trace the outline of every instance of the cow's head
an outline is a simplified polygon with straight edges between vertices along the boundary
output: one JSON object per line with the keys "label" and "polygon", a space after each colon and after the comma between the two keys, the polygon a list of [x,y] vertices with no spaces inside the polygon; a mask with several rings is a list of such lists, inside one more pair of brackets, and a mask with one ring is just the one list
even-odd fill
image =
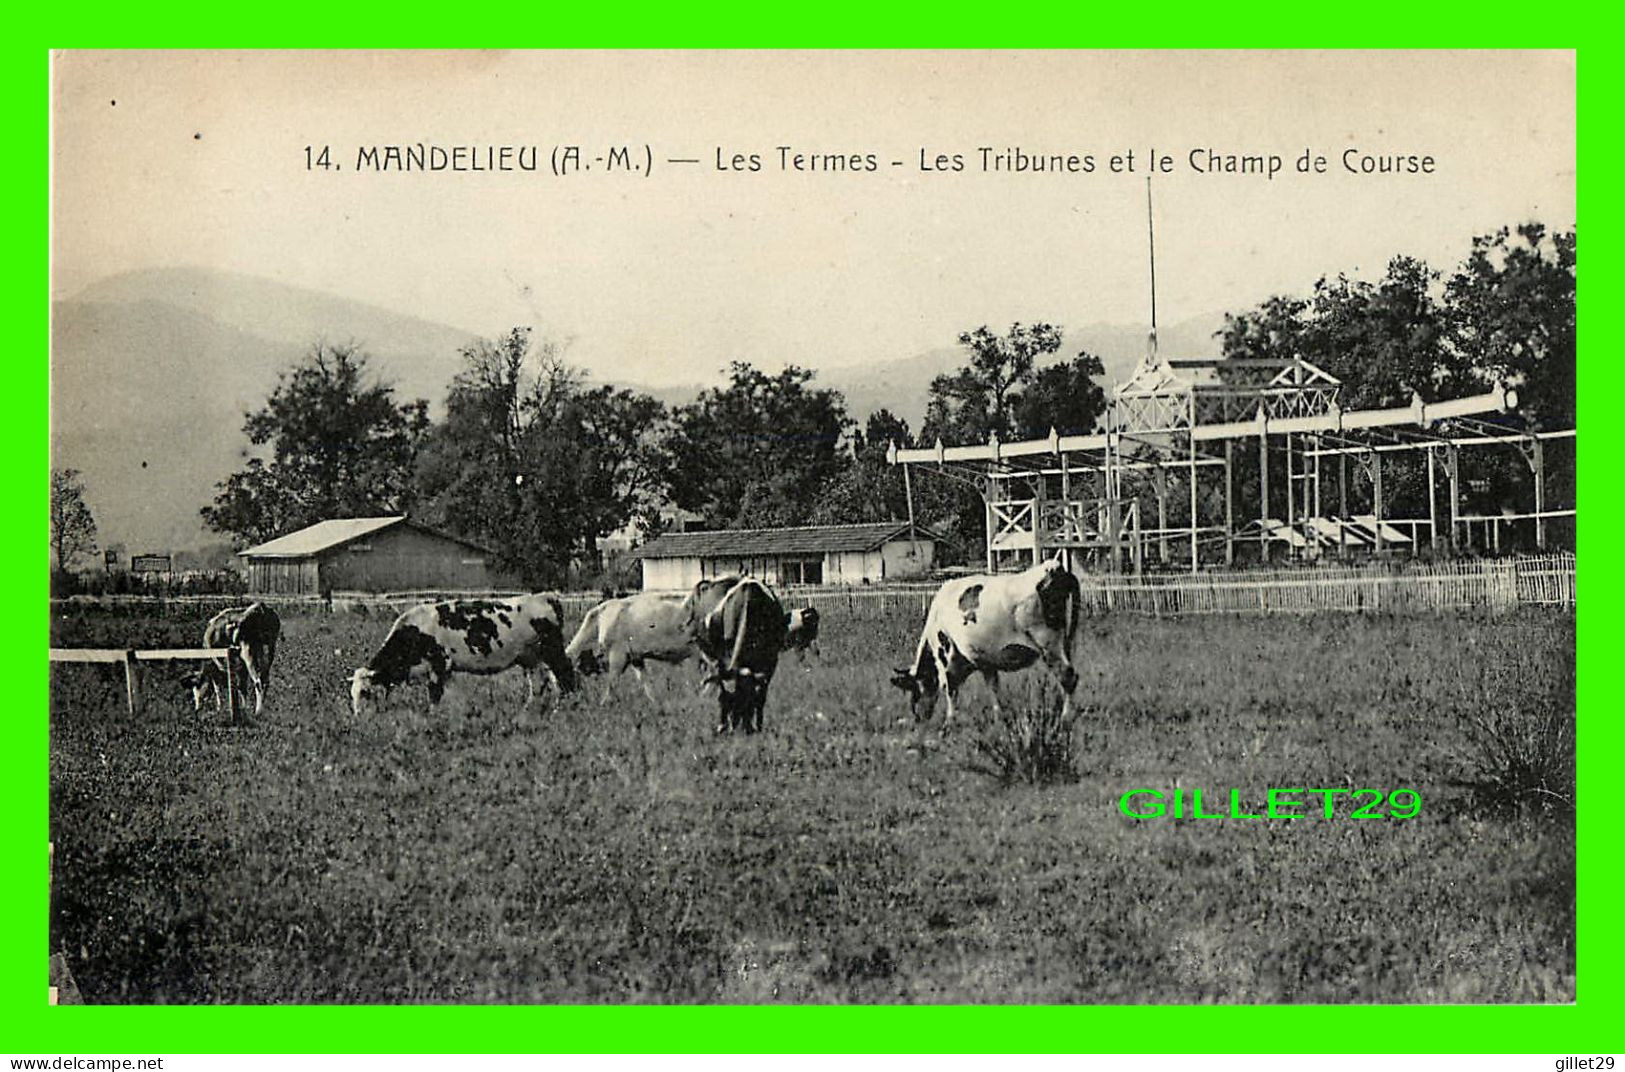
{"label": "cow's head", "polygon": [[933,669],[919,675],[909,669],[896,669],[890,680],[893,685],[909,694],[911,713],[917,721],[926,721],[933,714],[938,695],[938,680]]}
{"label": "cow's head", "polygon": [[353,714],[358,717],[371,708],[374,702],[377,690],[375,679],[375,671],[367,668],[358,668],[349,679]]}
{"label": "cow's head", "polygon": [[191,690],[194,706],[194,711],[201,712],[204,706],[205,697],[211,694],[214,690],[214,684],[212,676],[205,670],[198,670],[185,673],[181,679],[182,685]]}
{"label": "cow's head", "polygon": [[596,652],[589,649],[581,650],[576,656],[575,661],[576,672],[584,676],[592,676],[603,672],[608,668],[605,660]]}

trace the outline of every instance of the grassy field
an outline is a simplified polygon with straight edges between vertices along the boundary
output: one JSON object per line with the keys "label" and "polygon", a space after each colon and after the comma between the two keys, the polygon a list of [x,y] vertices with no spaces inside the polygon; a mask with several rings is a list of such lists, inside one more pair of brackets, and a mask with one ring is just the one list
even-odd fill
{"label": "grassy field", "polygon": [[[780,664],[760,738],[713,738],[714,699],[696,695],[692,668],[656,673],[657,707],[628,678],[609,707],[597,706],[598,681],[556,707],[520,710],[521,680],[457,680],[436,713],[411,689],[363,723],[351,717],[344,678],[387,632],[387,618],[288,617],[265,717],[241,730],[213,712],[195,715],[172,670],[153,671],[145,713],[129,717],[117,667],[52,667],[51,831],[57,845],[51,936],[90,1002],[1545,1002],[1574,999],[1574,828],[1558,814],[1491,811],[1479,792],[1472,719],[1570,716],[1574,702],[1573,614],[1527,612],[1503,617],[1092,618],[1079,638],[1081,778],[1074,784],[1005,787],[971,768],[988,698],[975,681],[952,733],[900,723],[907,704],[886,678],[910,654],[918,622],[826,622],[821,659]],[[1178,786],[1256,794],[1275,786],[1417,788],[1426,803],[1411,820],[1127,820],[1115,805],[1128,788]],[[207,611],[181,616],[84,616],[53,621],[53,644],[120,647],[194,644]],[[1006,677],[1011,702],[1041,702],[1036,676]]]}

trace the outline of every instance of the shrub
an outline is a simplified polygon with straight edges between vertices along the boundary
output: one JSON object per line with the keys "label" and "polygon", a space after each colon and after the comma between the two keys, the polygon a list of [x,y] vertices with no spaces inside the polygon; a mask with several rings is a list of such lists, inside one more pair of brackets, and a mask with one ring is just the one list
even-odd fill
{"label": "shrub", "polygon": [[992,712],[981,726],[974,744],[979,760],[971,764],[971,769],[995,777],[1004,785],[1023,783],[1037,785],[1077,782],[1080,776],[1077,765],[1076,729],[1079,713],[1077,709],[1066,711],[1063,697],[1044,695],[1036,701],[1010,704]]}
{"label": "shrub", "polygon": [[1468,726],[1473,774],[1470,780],[1476,802],[1486,810],[1505,813],[1526,810],[1572,815],[1575,807],[1575,716],[1572,710],[1553,708],[1531,711],[1513,708],[1468,716]]}

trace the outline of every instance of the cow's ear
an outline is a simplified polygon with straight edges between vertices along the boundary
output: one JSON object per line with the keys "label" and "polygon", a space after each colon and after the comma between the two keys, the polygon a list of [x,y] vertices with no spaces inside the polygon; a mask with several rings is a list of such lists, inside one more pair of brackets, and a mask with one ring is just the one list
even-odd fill
{"label": "cow's ear", "polygon": [[895,686],[906,691],[913,692],[915,688],[915,680],[911,672],[906,669],[895,669],[890,681]]}

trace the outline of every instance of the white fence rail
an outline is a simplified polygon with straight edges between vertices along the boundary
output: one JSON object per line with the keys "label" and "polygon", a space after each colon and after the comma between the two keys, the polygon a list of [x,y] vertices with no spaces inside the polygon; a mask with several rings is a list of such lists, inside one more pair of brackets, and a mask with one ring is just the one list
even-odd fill
{"label": "white fence rail", "polygon": [[[1569,552],[1534,556],[1430,563],[1151,575],[1139,579],[1095,576],[1083,578],[1083,599],[1092,611],[1179,614],[1270,612],[1307,613],[1326,611],[1419,612],[1481,607],[1500,608],[1531,604],[1573,607],[1576,603],[1575,556]],[[784,586],[779,591],[787,605],[817,607],[821,613],[847,619],[878,619],[923,615],[939,584],[918,584],[852,587]],[[338,592],[329,601],[316,597],[274,597],[278,608],[386,614],[427,600],[455,597],[498,597],[518,594],[510,591],[461,592],[418,591],[377,594]],[[242,601],[242,597],[179,597],[101,596],[52,601],[52,607],[94,606],[225,604]],[[602,599],[598,593],[567,593],[560,596],[567,618],[575,619]]]}

